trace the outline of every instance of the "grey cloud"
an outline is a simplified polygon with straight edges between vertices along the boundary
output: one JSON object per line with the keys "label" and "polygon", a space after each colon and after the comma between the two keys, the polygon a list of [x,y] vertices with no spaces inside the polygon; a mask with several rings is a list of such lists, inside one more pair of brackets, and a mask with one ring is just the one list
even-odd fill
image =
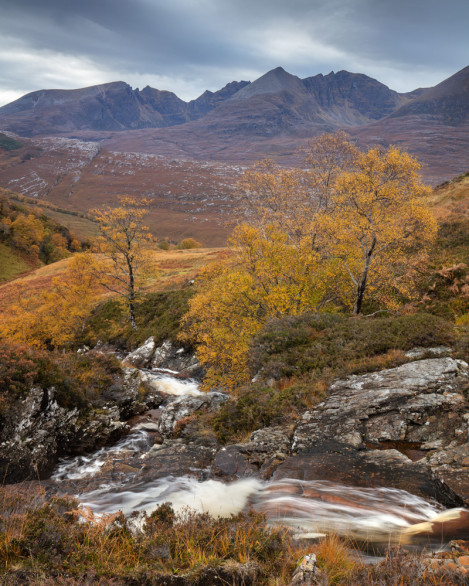
{"label": "grey cloud", "polygon": [[[195,96],[206,88],[215,89],[245,73],[261,74],[279,64],[300,77],[342,69],[366,73],[391,86],[395,83],[408,90],[423,84],[430,85],[468,64],[469,38],[466,31],[469,20],[469,3],[464,0],[352,0],[203,0],[42,0],[0,0],[0,34],[11,39],[14,52],[15,40],[32,53],[49,52],[52,66],[54,54],[93,62],[97,77],[101,69],[103,83],[111,73],[126,81],[134,75],[158,77],[191,87]],[[33,77],[21,76],[21,71],[9,71],[8,58],[3,50],[0,78],[4,87],[11,86],[26,91],[37,89],[31,83],[40,83],[40,70]],[[63,86],[73,87],[73,75],[71,71],[69,77],[63,79]],[[47,87],[48,73],[40,87]]]}

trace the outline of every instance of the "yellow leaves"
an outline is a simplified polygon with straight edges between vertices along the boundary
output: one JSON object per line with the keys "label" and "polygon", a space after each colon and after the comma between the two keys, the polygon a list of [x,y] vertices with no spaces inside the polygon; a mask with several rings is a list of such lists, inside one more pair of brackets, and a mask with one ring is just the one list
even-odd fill
{"label": "yellow leaves", "polygon": [[323,136],[308,145],[305,152],[304,169],[284,169],[269,161],[262,162],[246,173],[239,185],[239,195],[244,208],[245,222],[235,229],[229,242],[235,253],[230,265],[219,266],[204,275],[197,295],[193,299],[185,322],[188,337],[196,341],[201,362],[208,368],[208,384],[235,385],[248,380],[247,358],[250,340],[269,319],[285,315],[295,315],[306,311],[335,310],[339,307],[359,313],[366,298],[378,306],[395,307],[399,297],[411,298],[429,247],[435,238],[437,225],[424,200],[429,191],[421,182],[418,173],[420,165],[413,157],[395,147],[384,150],[376,148],[363,153],[351,144],[344,133]]}
{"label": "yellow leaves", "polygon": [[61,347],[71,343],[82,326],[95,300],[99,287],[94,275],[96,261],[90,253],[81,253],[74,256],[70,261],[66,271],[62,277],[53,279],[52,287],[48,290],[44,290],[38,297],[26,297],[26,291],[18,291],[18,302],[9,308],[8,314],[0,323],[0,336],[31,345],[37,347]]}
{"label": "yellow leaves", "polygon": [[436,222],[425,203],[424,198],[429,189],[421,183],[417,173],[420,166],[414,158],[393,146],[386,151],[371,149],[357,157],[354,170],[346,172],[337,178],[332,207],[324,209],[318,219],[318,230],[328,236],[324,240],[323,249],[329,256],[339,259],[350,280],[349,307],[354,303],[354,312],[359,314],[366,290],[367,297],[381,295],[381,301],[386,305],[390,303],[389,292],[392,288],[404,295],[411,295],[415,275],[413,269],[436,236],[437,227]]}
{"label": "yellow leaves", "polygon": [[208,369],[205,386],[221,385],[231,387],[249,380],[248,352],[251,339],[261,329],[268,319],[285,315],[293,315],[316,310],[323,300],[324,290],[321,274],[317,269],[317,255],[311,246],[296,247],[289,244],[287,236],[274,226],[266,226],[264,230],[244,224],[237,227],[229,241],[235,253],[229,263],[216,265],[206,269],[200,278],[198,293],[190,302],[190,309],[184,320],[184,337],[197,342],[199,359]]}
{"label": "yellow leaves", "polygon": [[39,252],[39,246],[45,236],[44,228],[40,220],[32,214],[18,214],[15,220],[10,225],[12,242],[16,247],[26,251],[34,256],[37,256]]}
{"label": "yellow leaves", "polygon": [[144,199],[138,200],[132,197],[122,196],[119,199],[120,206],[115,208],[107,208],[100,210],[91,210],[100,226],[101,236],[97,239],[96,248],[109,262],[103,264],[99,272],[99,279],[103,286],[127,299],[129,308],[129,319],[133,328],[138,329],[135,320],[134,304],[135,296],[148,264],[147,260],[146,247],[152,239],[148,229],[142,222],[148,211],[144,206],[148,206],[149,200]]}

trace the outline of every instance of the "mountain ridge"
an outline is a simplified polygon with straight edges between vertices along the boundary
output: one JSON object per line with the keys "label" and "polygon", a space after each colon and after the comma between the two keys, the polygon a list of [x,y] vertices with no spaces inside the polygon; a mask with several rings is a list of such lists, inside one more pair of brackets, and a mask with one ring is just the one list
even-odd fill
{"label": "mountain ridge", "polygon": [[[385,118],[421,96],[426,90],[403,93],[396,92],[380,82],[366,75],[342,70],[336,73],[320,74],[302,79],[289,73],[281,67],[276,67],[252,82],[232,81],[216,92],[207,90],[196,99],[186,102],[170,91],[146,87],[139,91],[123,81],[113,82],[71,90],[39,90],[30,93],[0,108],[0,128],[23,136],[50,135],[77,130],[118,131],[178,126],[198,120],[220,109],[220,116],[242,116],[258,118],[264,106],[275,109],[274,124],[280,130],[286,126],[296,127],[311,122],[329,125],[359,126]],[[271,122],[267,134],[272,134]]]}

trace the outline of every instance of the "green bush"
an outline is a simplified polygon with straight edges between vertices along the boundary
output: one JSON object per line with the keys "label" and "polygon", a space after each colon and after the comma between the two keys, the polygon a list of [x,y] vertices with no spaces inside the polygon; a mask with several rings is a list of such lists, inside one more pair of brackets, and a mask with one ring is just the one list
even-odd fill
{"label": "green bush", "polygon": [[138,330],[134,331],[128,321],[128,310],[125,304],[120,299],[111,299],[98,305],[92,313],[88,320],[83,333],[78,342],[80,344],[95,345],[98,340],[116,345],[129,350],[141,344],[151,336],[155,337],[156,342],[160,343],[167,339],[177,344],[177,336],[180,330],[180,319],[188,310],[188,301],[194,293],[193,287],[189,286],[180,289],[158,293],[149,293],[141,296],[136,302],[136,318]]}
{"label": "green bush", "polygon": [[319,372],[330,369],[338,373],[355,371],[361,360],[387,353],[392,350],[406,351],[417,346],[426,347],[451,344],[455,341],[452,323],[438,316],[422,313],[401,316],[365,318],[349,317],[337,314],[308,314],[296,317],[289,317],[271,321],[253,341],[251,355],[251,367],[253,374],[261,371],[264,377],[271,377],[278,380],[284,377],[300,376],[311,371]]}

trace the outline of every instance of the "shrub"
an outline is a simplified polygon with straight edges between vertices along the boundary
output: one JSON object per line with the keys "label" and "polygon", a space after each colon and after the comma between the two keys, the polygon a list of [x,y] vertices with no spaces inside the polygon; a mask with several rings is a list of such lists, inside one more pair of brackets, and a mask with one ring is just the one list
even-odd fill
{"label": "shrub", "polygon": [[82,355],[74,353],[65,354],[48,352],[4,341],[0,341],[0,418],[8,416],[9,410],[18,408],[19,400],[23,398],[32,386],[38,386],[44,388],[54,387],[56,391],[56,400],[61,407],[86,409],[89,405],[100,401],[102,393],[110,387],[120,373],[120,366],[117,360],[111,356],[100,356]]}
{"label": "shrub", "polygon": [[294,422],[299,415],[324,399],[329,385],[336,378],[398,366],[408,361],[404,352],[416,346],[427,347],[444,344],[454,345],[461,356],[469,352],[469,334],[456,339],[451,323],[437,316],[419,313],[395,317],[353,318],[338,314],[309,314],[272,320],[253,341],[250,354],[251,378],[257,373],[257,382],[236,389],[236,395],[222,405],[218,413],[198,416],[198,425],[202,428],[212,428],[221,443],[243,441],[249,433],[259,428],[275,424],[286,424]]}
{"label": "shrub", "polygon": [[177,248],[180,249],[189,249],[202,248],[203,245],[199,242],[197,241],[193,238],[184,238],[179,244],[178,242]]}
{"label": "shrub", "polygon": [[284,377],[299,376],[311,371],[322,372],[327,369],[331,369],[338,374],[345,374],[351,371],[357,371],[356,365],[363,359],[385,354],[393,350],[405,351],[417,346],[427,347],[454,343],[453,324],[439,317],[423,312],[395,317],[351,318],[337,314],[306,314],[302,316],[272,320],[253,341],[251,356],[251,368],[253,373],[261,371],[264,377],[272,377],[278,380]]}
{"label": "shrub", "polygon": [[194,293],[194,289],[188,286],[181,289],[159,293],[149,293],[141,296],[136,304],[136,320],[139,328],[136,332],[129,326],[125,307],[119,299],[110,299],[98,305],[92,313],[85,326],[83,334],[77,343],[93,345],[99,340],[125,348],[130,349],[142,343],[152,335],[158,344],[167,339],[177,343],[177,336],[180,330],[180,318],[187,312],[188,301]]}
{"label": "shrub", "polygon": [[171,246],[169,242],[167,240],[163,240],[163,241],[158,242],[158,248],[165,251],[170,250]]}

